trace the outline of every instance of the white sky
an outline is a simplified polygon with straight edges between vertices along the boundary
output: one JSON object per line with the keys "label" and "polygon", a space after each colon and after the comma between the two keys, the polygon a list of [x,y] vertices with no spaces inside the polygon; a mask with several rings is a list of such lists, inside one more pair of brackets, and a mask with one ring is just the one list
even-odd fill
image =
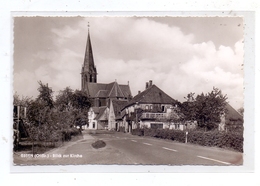
{"label": "white sky", "polygon": [[129,80],[132,94],[136,95],[139,90],[143,91],[145,87],[145,82],[150,80],[173,98],[182,101],[187,94],[191,92],[198,94],[211,91],[213,86],[221,89],[223,93],[227,94],[229,103],[236,109],[243,106],[243,19],[239,17],[184,18],[170,17],[163,18],[157,17],[144,18],[140,17],[117,18],[107,17],[100,18],[66,17],[15,17],[14,22],[14,89],[20,96],[37,96],[38,80],[47,83],[55,92],[69,86],[73,89],[80,89],[81,80],[80,76],[81,68],[83,63],[87,37],[88,21],[90,25],[90,33],[95,63],[97,67],[99,83],[109,83],[117,79],[118,84],[126,84]]}

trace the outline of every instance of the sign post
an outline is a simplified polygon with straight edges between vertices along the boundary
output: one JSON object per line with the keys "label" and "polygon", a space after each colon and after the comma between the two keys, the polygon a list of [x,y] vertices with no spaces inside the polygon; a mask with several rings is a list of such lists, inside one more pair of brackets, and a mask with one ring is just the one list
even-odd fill
{"label": "sign post", "polygon": [[186,134],[185,143],[187,143],[187,139],[188,131],[186,131]]}

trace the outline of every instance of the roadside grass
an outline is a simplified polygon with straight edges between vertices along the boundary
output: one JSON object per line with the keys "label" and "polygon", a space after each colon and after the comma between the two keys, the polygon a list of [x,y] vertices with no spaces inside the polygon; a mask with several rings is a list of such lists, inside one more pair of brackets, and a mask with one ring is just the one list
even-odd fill
{"label": "roadside grass", "polygon": [[18,147],[14,152],[18,153],[18,154],[26,152],[26,153],[33,154],[40,154],[61,146],[65,144],[64,143],[76,141],[82,139],[83,139],[83,135],[80,133],[81,134],[71,135],[71,136],[70,140],[64,141],[58,141],[54,142],[46,141],[48,142],[42,141],[34,141],[34,146],[32,141],[27,139],[20,142]]}

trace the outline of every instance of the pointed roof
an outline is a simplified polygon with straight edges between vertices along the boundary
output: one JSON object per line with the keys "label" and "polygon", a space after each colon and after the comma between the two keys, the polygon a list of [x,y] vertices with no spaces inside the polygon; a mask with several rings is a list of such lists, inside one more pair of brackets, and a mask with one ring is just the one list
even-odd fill
{"label": "pointed roof", "polygon": [[115,83],[114,81],[113,86],[110,91],[108,95],[108,97],[122,97],[122,98],[126,96],[124,94],[116,81]]}
{"label": "pointed roof", "polygon": [[127,98],[132,95],[131,94],[131,93],[129,85],[121,85],[116,82],[108,83],[110,84],[97,83],[87,82],[86,87],[87,87],[88,95],[92,98],[98,97],[101,98]]}
{"label": "pointed roof", "polygon": [[88,71],[89,70],[91,72],[96,72],[96,68],[94,64],[94,61],[92,47],[91,43],[90,34],[88,30],[88,34],[86,47],[84,59],[84,63],[83,65],[84,71]]}
{"label": "pointed roof", "polygon": [[135,104],[136,102],[140,103],[157,104],[172,104],[176,102],[176,100],[175,100],[168,95],[155,85],[151,85],[151,86],[142,92],[136,95],[127,105],[128,106]]}

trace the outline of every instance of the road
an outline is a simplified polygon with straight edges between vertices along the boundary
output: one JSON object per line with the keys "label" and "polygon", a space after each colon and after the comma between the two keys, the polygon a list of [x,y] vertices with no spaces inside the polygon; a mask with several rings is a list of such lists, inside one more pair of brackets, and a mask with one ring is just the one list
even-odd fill
{"label": "road", "polygon": [[[88,134],[87,132],[83,132],[83,138],[73,142],[70,142],[59,148],[57,148],[45,153],[48,157],[28,158],[30,157],[22,158],[20,156],[16,162],[18,164],[49,164],[53,165],[60,164],[58,165],[75,164],[101,164],[140,165],[221,165],[225,166],[230,165],[243,165],[243,154],[238,152],[212,147],[206,147],[190,144],[186,144],[165,140],[147,137],[141,137],[119,132],[101,131],[97,131],[96,134]],[[102,140],[106,142],[106,147],[98,149],[95,149],[90,145],[97,140]]]}

